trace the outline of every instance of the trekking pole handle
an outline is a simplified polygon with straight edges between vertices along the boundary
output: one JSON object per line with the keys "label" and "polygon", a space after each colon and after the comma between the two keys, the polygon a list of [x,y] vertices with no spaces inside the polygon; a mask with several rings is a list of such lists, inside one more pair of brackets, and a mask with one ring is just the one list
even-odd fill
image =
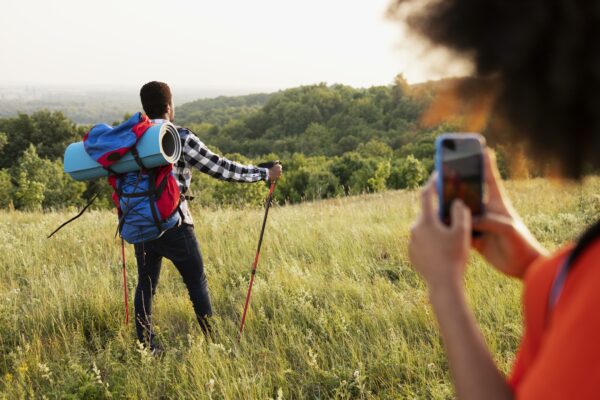
{"label": "trekking pole handle", "polygon": [[[275,166],[276,165],[281,165],[281,162],[278,160],[274,160],[276,161],[271,161],[258,164],[259,169],[260,168],[264,168],[269,170]],[[268,179],[271,183],[270,187],[269,196],[271,197],[274,191],[275,187],[275,183],[278,179]]]}
{"label": "trekking pole handle", "polygon": [[270,161],[258,164],[258,167],[261,168],[271,169],[273,166],[277,165],[281,165],[281,162],[278,160],[274,160],[276,161]]}

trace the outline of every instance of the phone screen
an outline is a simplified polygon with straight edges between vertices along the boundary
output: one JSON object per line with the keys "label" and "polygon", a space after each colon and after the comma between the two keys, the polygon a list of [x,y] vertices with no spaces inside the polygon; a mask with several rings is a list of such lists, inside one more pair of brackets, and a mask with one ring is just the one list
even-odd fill
{"label": "phone screen", "polygon": [[470,209],[473,215],[478,215],[482,214],[483,180],[482,174],[483,170],[482,147],[480,141],[474,138],[447,138],[442,141],[440,148],[441,166],[440,177],[442,181],[440,197],[441,197],[441,216],[445,223],[450,223],[450,208],[454,199],[460,198]]}

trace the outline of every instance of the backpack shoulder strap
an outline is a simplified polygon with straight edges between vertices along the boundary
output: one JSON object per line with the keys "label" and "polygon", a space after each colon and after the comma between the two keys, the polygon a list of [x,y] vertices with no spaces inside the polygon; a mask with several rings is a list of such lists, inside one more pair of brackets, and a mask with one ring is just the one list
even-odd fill
{"label": "backpack shoulder strap", "polygon": [[550,315],[557,303],[564,287],[566,280],[576,261],[595,240],[600,238],[600,221],[598,221],[583,234],[579,239],[574,249],[567,257],[563,264],[558,271],[551,287],[548,303],[548,315]]}
{"label": "backpack shoulder strap", "polygon": [[142,171],[147,169],[145,165],[144,165],[137,149],[137,143],[136,145],[132,147],[130,151],[135,161]]}
{"label": "backpack shoulder strap", "polygon": [[47,239],[51,238],[51,237],[65,226],[70,223],[74,221],[83,215],[83,214],[93,203],[96,199],[100,193],[96,193],[82,210],[74,217],[63,223],[50,234],[47,237]]}

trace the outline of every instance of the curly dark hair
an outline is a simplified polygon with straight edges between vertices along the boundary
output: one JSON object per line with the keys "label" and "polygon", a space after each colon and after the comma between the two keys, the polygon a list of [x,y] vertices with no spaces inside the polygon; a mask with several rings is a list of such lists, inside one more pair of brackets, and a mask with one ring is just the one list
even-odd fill
{"label": "curly dark hair", "polygon": [[167,111],[167,108],[172,101],[172,96],[170,88],[165,82],[151,81],[142,86],[140,93],[141,100],[144,111],[149,118],[153,119],[158,118],[162,118]]}
{"label": "curly dark hair", "polygon": [[393,0],[390,10],[391,14],[407,22],[410,28],[436,45],[440,45],[472,60],[475,70],[475,77],[494,81],[493,104],[494,115],[503,119],[510,127],[511,133],[526,139],[530,149],[546,160],[556,160],[565,176],[579,178],[587,166],[600,167],[600,1],[588,0],[433,0]]}

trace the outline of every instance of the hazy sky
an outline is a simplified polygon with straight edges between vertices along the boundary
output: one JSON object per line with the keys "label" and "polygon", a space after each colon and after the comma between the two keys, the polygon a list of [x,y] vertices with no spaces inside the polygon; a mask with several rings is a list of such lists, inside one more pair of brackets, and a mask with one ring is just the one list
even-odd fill
{"label": "hazy sky", "polygon": [[175,86],[255,90],[270,90],[321,82],[347,84],[360,87],[390,83],[396,74],[402,72],[411,83],[460,73],[462,66],[449,67],[447,63],[424,61],[422,52],[415,51],[414,40],[406,39],[395,22],[386,21],[384,14],[389,0],[163,0],[104,0],[98,1],[74,0],[0,0],[0,84],[96,85],[101,86],[138,86],[149,80],[163,80]]}

